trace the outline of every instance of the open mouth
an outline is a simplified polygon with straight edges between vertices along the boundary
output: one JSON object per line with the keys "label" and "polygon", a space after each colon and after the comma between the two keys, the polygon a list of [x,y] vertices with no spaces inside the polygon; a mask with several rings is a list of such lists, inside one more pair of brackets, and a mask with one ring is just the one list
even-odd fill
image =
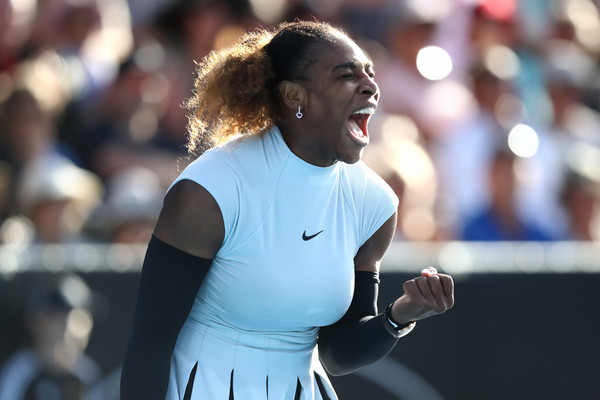
{"label": "open mouth", "polygon": [[367,125],[370,117],[375,111],[375,107],[366,107],[352,114],[348,119],[346,125],[351,137],[358,145],[362,146],[366,146],[369,142],[369,138]]}

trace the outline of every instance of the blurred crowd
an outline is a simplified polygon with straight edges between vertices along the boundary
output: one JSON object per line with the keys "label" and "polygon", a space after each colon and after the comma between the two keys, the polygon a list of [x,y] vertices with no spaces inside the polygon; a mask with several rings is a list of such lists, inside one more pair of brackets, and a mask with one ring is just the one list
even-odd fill
{"label": "blurred crowd", "polygon": [[[296,19],[319,19],[340,26],[356,39],[374,61],[376,78],[381,90],[380,105],[370,124],[371,143],[363,160],[388,181],[400,198],[397,240],[412,241],[472,240],[487,241],[600,240],[600,1],[575,0],[0,0],[0,244],[24,250],[29,244],[114,243],[141,243],[148,242],[168,186],[187,164],[185,99],[190,95],[196,63],[212,50],[236,41],[242,32]],[[118,398],[118,370],[101,381],[98,366],[84,354],[95,316],[89,289],[77,276],[56,277],[44,287],[23,288],[23,330],[31,344],[12,356],[0,377],[1,397],[20,399],[80,399]]]}
{"label": "blurred crowd", "polygon": [[33,243],[111,242],[119,243],[147,242],[167,187],[189,161],[186,149],[186,115],[181,103],[190,95],[196,63],[213,49],[233,43],[243,31],[268,27],[285,20],[315,18],[340,26],[352,35],[374,60],[376,76],[381,92],[380,107],[370,123],[371,142],[363,159],[390,183],[400,198],[397,240],[416,241],[467,240],[600,240],[600,2],[587,0],[92,0],[0,0],[0,244],[23,246]]}

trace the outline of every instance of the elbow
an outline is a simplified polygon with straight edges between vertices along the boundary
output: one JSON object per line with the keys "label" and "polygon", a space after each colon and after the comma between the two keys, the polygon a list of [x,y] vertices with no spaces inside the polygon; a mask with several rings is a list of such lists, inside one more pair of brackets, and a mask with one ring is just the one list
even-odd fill
{"label": "elbow", "polygon": [[337,354],[331,349],[320,347],[319,350],[319,358],[322,365],[327,373],[332,376],[340,376],[349,374],[355,372],[360,366],[355,366],[348,362],[344,360],[343,355]]}

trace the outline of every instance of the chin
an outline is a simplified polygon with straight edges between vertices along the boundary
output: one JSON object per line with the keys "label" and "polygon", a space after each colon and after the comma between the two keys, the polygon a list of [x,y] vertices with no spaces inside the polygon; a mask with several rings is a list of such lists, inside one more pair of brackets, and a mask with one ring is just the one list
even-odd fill
{"label": "chin", "polygon": [[352,154],[346,154],[345,156],[341,156],[338,160],[343,162],[347,164],[353,164],[361,160],[361,159],[363,155],[364,148],[359,151]]}

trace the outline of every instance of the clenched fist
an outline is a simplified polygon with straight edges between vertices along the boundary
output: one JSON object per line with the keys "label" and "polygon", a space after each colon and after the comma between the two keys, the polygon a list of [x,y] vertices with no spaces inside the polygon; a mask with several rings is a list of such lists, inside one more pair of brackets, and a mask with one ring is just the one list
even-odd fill
{"label": "clenched fist", "polygon": [[435,268],[430,267],[421,271],[421,276],[407,281],[403,285],[404,294],[393,303],[392,310],[392,316],[395,321],[402,324],[423,319],[434,315],[442,313],[454,306],[454,283],[451,276],[444,274],[439,274]]}

